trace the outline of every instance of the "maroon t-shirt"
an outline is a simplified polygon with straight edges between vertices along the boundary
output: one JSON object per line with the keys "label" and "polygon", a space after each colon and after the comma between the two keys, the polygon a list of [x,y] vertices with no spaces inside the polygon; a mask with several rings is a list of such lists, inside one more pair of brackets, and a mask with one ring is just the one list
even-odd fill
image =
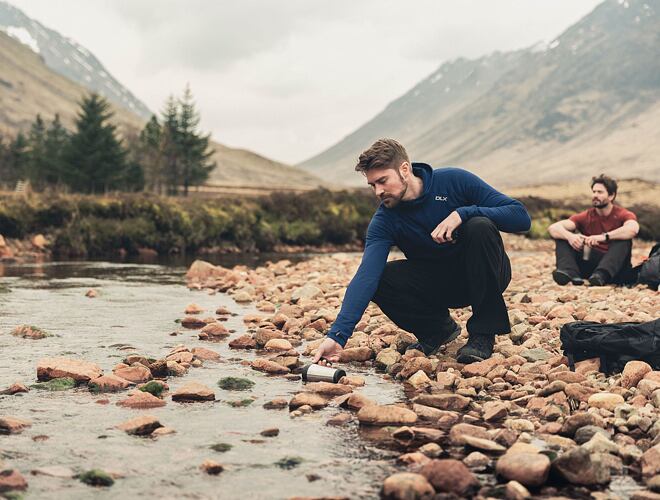
{"label": "maroon t-shirt", "polygon": [[[576,224],[577,231],[586,236],[599,235],[620,228],[627,220],[637,220],[636,215],[632,212],[615,204],[612,210],[608,216],[600,216],[595,208],[591,208],[577,214],[571,216],[568,218]],[[601,242],[595,248],[600,251],[605,253],[608,249],[608,242]]]}

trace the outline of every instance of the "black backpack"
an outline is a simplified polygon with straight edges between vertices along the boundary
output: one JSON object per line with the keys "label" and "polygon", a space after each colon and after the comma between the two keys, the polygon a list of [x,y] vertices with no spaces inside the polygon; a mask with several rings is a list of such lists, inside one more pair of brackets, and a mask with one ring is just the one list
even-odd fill
{"label": "black backpack", "polygon": [[660,243],[655,245],[650,252],[649,257],[646,261],[641,264],[638,277],[638,282],[642,284],[646,284],[653,289],[658,290],[660,282]]}
{"label": "black backpack", "polygon": [[605,324],[587,321],[580,321],[568,323],[562,326],[560,336],[563,351],[569,362],[569,366],[574,372],[575,362],[593,358],[600,358],[600,371],[608,375],[622,371],[628,361],[637,360],[643,361],[652,366],[654,370],[660,370],[660,318],[652,321],[643,323],[627,323]]}

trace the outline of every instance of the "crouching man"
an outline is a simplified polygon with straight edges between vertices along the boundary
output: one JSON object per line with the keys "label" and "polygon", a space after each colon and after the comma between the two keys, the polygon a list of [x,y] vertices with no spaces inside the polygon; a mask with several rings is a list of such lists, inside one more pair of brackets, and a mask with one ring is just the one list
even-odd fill
{"label": "crouching man", "polygon": [[[340,312],[328,334],[317,350],[314,362],[322,360],[339,361],[342,350],[371,300],[375,302],[388,317],[401,328],[414,334],[420,343],[412,346],[429,355],[459,335],[460,328],[449,315],[448,308],[472,306],[472,316],[467,323],[469,342],[458,351],[458,362],[469,363],[488,358],[492,355],[495,335],[510,332],[507,308],[502,295],[511,278],[511,268],[499,231],[520,232],[530,230],[530,217],[522,204],[497,191],[473,174],[458,168],[433,169],[425,163],[411,163],[403,146],[392,139],[381,139],[360,155],[356,170],[364,174],[375,195],[381,202],[368,227],[365,248],[360,267],[347,288]],[[391,246],[397,246],[408,258],[387,262]]]}
{"label": "crouching man", "polygon": [[614,179],[602,174],[597,177],[593,177],[591,182],[592,194],[592,208],[573,215],[570,218],[554,223],[547,230],[556,243],[556,268],[552,275],[556,283],[564,286],[570,282],[576,285],[581,285],[586,277],[592,286],[601,286],[611,283],[621,284],[626,282],[631,269],[631,259],[632,239],[638,234],[639,226],[634,213],[614,203],[618,186]]}

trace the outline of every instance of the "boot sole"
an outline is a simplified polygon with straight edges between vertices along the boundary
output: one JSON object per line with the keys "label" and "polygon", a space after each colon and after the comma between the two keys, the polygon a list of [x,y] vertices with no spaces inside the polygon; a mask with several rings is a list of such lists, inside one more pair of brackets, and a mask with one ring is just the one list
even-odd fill
{"label": "boot sole", "polygon": [[454,340],[460,335],[461,331],[461,327],[457,324],[456,328],[449,336],[427,355],[428,356],[436,354],[440,349],[442,347],[448,344]]}

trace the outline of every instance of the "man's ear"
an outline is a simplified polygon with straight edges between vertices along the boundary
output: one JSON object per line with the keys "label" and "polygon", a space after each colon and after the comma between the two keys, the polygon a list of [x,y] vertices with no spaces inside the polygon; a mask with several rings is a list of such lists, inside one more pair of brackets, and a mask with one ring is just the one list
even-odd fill
{"label": "man's ear", "polygon": [[410,164],[406,161],[405,161],[400,165],[399,170],[403,175],[404,173],[408,174],[412,173],[412,169]]}

